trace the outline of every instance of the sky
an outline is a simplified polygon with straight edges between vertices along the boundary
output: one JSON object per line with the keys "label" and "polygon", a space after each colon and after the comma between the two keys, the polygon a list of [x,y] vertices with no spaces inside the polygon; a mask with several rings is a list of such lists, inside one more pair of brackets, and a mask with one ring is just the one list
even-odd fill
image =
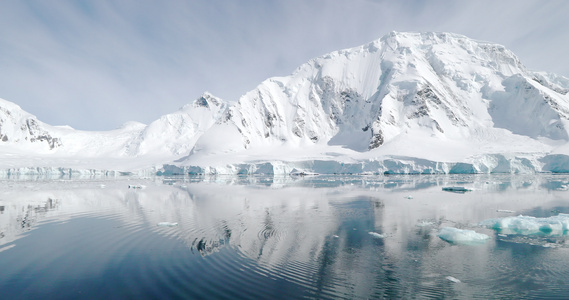
{"label": "sky", "polygon": [[499,43],[513,51],[529,69],[550,72],[569,77],[569,24],[566,20],[569,10],[569,1],[485,0],[468,1],[456,0],[439,1],[330,0],[171,0],[167,1],[145,0],[64,0],[52,1],[30,0],[3,0],[0,12],[0,98],[16,103],[49,125],[68,125],[80,130],[108,130],[117,128],[127,121],[138,121],[146,124],[191,102],[207,91],[227,101],[235,101],[269,77],[289,75],[299,66],[312,58],[337,50],[358,46],[380,38],[392,31],[441,31],[459,33],[474,39]]}

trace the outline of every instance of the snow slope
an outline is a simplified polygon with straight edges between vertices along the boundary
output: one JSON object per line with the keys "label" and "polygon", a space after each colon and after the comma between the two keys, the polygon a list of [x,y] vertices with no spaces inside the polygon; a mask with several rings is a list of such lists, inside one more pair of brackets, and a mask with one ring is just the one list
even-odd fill
{"label": "snow slope", "polygon": [[227,108],[227,104],[220,99],[208,93],[203,95],[192,103],[186,105],[176,112],[171,114],[165,115],[150,124],[133,140],[126,145],[126,154],[133,156],[147,155],[172,156],[187,155],[192,149],[195,143],[214,123],[220,119]]}
{"label": "snow slope", "polygon": [[[448,33],[393,33],[363,46],[334,52],[312,60],[301,66],[291,76],[270,78],[231,105],[207,93],[192,103],[148,125],[132,124],[111,132],[83,132],[43,124],[11,103],[2,101],[1,153],[32,149],[13,160],[0,158],[0,167],[18,172],[19,168],[40,166],[32,160],[41,155],[44,166],[107,170],[171,173],[247,174],[330,173],[414,173],[569,172],[569,123],[569,79],[552,74],[528,71],[514,54],[501,45],[473,40],[460,35]],[[87,157],[90,163],[72,163]]]}

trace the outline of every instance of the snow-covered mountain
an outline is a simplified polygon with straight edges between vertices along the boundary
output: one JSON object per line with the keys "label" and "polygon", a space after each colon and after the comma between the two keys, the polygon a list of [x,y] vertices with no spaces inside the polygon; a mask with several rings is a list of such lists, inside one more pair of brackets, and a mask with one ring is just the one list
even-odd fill
{"label": "snow-covered mountain", "polygon": [[230,122],[243,136],[243,148],[284,143],[341,145],[360,152],[374,149],[405,133],[420,130],[441,137],[454,139],[483,138],[492,127],[506,129],[514,133],[535,138],[539,136],[556,139],[568,137],[562,123],[567,117],[565,89],[552,82],[551,76],[527,71],[515,55],[502,46],[474,41],[462,36],[443,33],[393,33],[381,39],[360,47],[336,52],[313,60],[302,66],[291,77],[271,78],[241,98],[236,106],[231,109]]}
{"label": "snow-covered mountain", "polygon": [[61,141],[50,133],[49,126],[40,121],[34,116],[24,111],[16,104],[0,99],[0,140],[2,144],[19,145],[25,146],[23,145],[35,144],[39,148],[52,150],[60,146],[61,146]]}
{"label": "snow-covered mountain", "polygon": [[227,108],[227,104],[220,99],[208,93],[204,93],[201,97],[197,99],[192,103],[186,105],[177,112],[163,116],[159,119],[146,126],[140,134],[126,145],[126,154],[130,156],[150,155],[169,156],[174,156],[187,155],[192,150],[195,143],[213,124],[222,118],[223,114]]}
{"label": "snow-covered mountain", "polygon": [[[108,157],[131,164],[115,164],[117,170],[154,168],[163,173],[193,173],[232,174],[309,172],[328,173],[390,173],[515,172],[569,171],[569,95],[569,79],[552,74],[527,70],[517,57],[503,46],[448,33],[394,33],[359,47],[334,52],[312,60],[301,66],[291,76],[270,78],[231,104],[207,94],[175,113],[164,116],[147,126],[127,126],[114,132],[100,133],[78,132],[70,129],[51,127],[18,110],[18,117],[10,119],[11,103],[3,102],[1,133],[14,145],[39,142],[50,146],[42,155],[61,157],[60,164],[64,167],[66,155],[70,158],[87,153],[101,161]],[[35,120],[26,128],[27,120]],[[91,168],[100,169],[96,162]]]}
{"label": "snow-covered mountain", "polygon": [[[302,65],[290,76],[269,79],[242,97],[229,111],[226,118],[211,129],[219,133],[197,142],[194,155],[188,158],[187,165],[200,165],[200,161],[209,161],[205,165],[214,165],[217,160],[232,160],[223,153],[234,152],[235,157],[254,156],[260,161],[278,161],[297,162],[294,168],[319,172],[506,172],[512,171],[525,172],[542,171],[545,163],[539,160],[568,140],[567,121],[569,117],[569,80],[552,74],[532,72],[526,69],[514,54],[500,45],[472,40],[460,35],[445,33],[392,33],[380,39],[363,46],[331,53]],[[215,170],[204,168],[204,172],[233,172],[218,163]],[[256,172],[254,165],[243,172]]]}
{"label": "snow-covered mountain", "polygon": [[9,174],[61,174],[78,173],[90,175],[105,175],[136,171],[147,174],[153,172],[164,163],[188,155],[196,140],[212,125],[218,120],[227,106],[224,102],[208,93],[204,93],[201,97],[181,108],[176,112],[164,116],[148,125],[136,122],[128,122],[119,128],[111,131],[80,131],[67,126],[51,126],[40,121],[34,116],[24,111],[16,104],[0,99],[0,173]]}

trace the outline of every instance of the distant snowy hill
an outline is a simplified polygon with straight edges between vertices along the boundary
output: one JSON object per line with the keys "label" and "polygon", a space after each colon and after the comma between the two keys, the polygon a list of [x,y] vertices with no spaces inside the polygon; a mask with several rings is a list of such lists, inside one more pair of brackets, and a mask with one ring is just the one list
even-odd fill
{"label": "distant snowy hill", "polygon": [[60,146],[61,144],[60,140],[49,132],[49,126],[40,121],[34,116],[24,111],[16,104],[0,99],[0,143],[12,145],[20,145],[24,147],[33,144],[37,145],[37,148],[48,149],[52,150]]}
{"label": "distant snowy hill", "polygon": [[188,155],[195,143],[211,126],[222,118],[223,114],[227,108],[227,104],[220,99],[208,93],[203,95],[192,103],[186,105],[176,112],[171,114],[165,115],[150,124],[134,139],[126,145],[126,153],[130,156],[148,155],[173,156]]}
{"label": "distant snowy hill", "polygon": [[212,125],[218,120],[227,106],[224,102],[207,93],[178,111],[164,116],[148,125],[135,122],[127,122],[120,128],[109,131],[81,131],[65,126],[51,126],[41,122],[34,116],[25,112],[18,106],[10,102],[0,99],[0,174],[8,175],[17,174],[28,174],[57,175],[76,173],[86,175],[113,175],[132,172],[145,174],[154,173],[166,162],[188,155],[196,140]]}
{"label": "distant snowy hill", "polygon": [[[393,33],[360,47],[334,52],[312,60],[301,66],[291,76],[270,78],[231,105],[207,93],[173,114],[166,115],[147,126],[133,125],[109,132],[82,132],[46,125],[7,101],[0,102],[0,143],[10,145],[9,149],[42,147],[42,151],[19,155],[17,160],[0,159],[0,169],[9,169],[13,172],[33,172],[32,167],[45,167],[81,169],[173,173],[241,174],[335,173],[422,173],[569,172],[569,79],[552,74],[528,71],[514,54],[500,45],[473,40],[463,36],[449,33]],[[73,163],[89,156],[93,163]],[[44,166],[33,162],[39,156],[44,157]]]}

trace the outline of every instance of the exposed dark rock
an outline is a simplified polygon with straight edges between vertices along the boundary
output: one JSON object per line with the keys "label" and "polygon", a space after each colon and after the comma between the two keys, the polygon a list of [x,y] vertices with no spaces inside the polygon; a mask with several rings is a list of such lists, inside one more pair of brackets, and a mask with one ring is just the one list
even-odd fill
{"label": "exposed dark rock", "polygon": [[372,131],[373,134],[369,145],[369,150],[371,150],[377,148],[383,144],[384,143],[384,139],[381,131],[375,132]]}
{"label": "exposed dark rock", "polygon": [[208,100],[204,97],[203,96],[196,100],[195,99],[194,105],[197,107],[209,107],[209,105]]}

